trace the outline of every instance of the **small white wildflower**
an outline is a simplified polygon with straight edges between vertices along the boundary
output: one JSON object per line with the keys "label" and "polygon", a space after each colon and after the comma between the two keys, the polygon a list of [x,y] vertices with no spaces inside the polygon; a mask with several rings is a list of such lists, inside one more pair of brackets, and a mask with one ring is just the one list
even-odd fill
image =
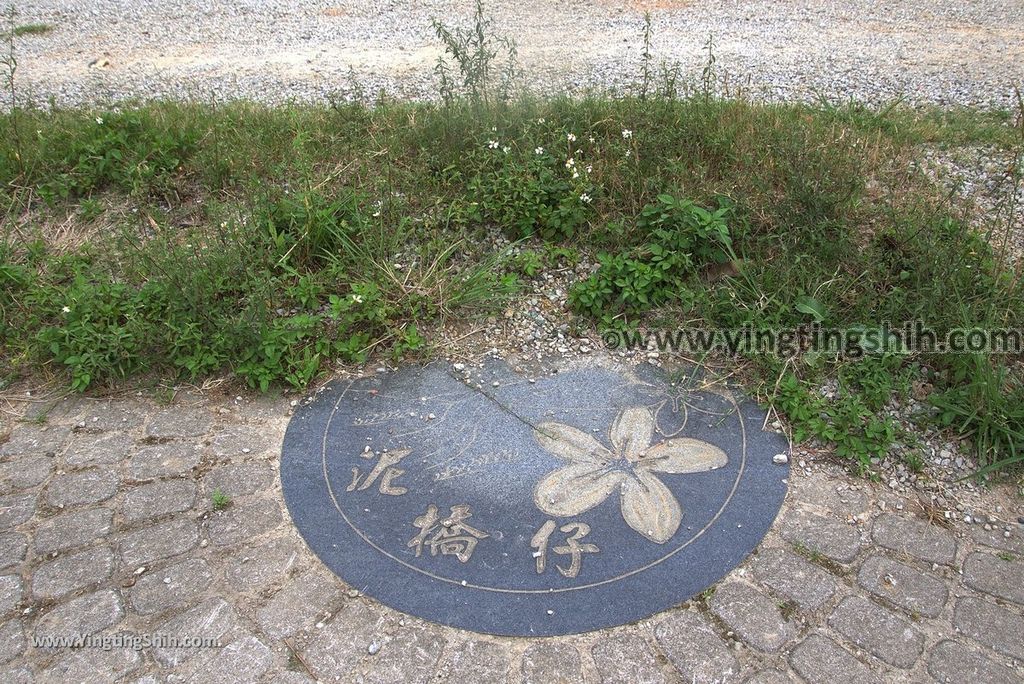
{"label": "small white wildflower", "polygon": [[103,120],[102,117],[96,117],[96,119],[95,120],[97,125],[101,125],[103,124]]}
{"label": "small white wildflower", "polygon": [[585,169],[587,173],[591,173],[592,171],[592,165],[587,165],[585,168]]}
{"label": "small white wildflower", "polygon": [[538,119],[538,123],[540,124],[544,124],[545,122],[545,118],[542,117]]}
{"label": "small white wildflower", "polygon": [[363,303],[364,299],[362,295],[356,294],[352,294],[351,297],[352,301],[358,304],[359,304]]}
{"label": "small white wildflower", "polygon": [[591,135],[588,139],[590,143],[594,143],[596,142],[594,137],[592,136]]}
{"label": "small white wildflower", "polygon": [[544,148],[542,147],[538,147],[536,148],[535,149],[535,154],[540,155],[544,153]]}
{"label": "small white wildflower", "polygon": [[622,132],[622,138],[624,139],[628,139],[632,138],[633,134],[633,132],[629,129],[623,129]]}
{"label": "small white wildflower", "polygon": [[491,149],[495,149],[499,148],[500,145],[498,141],[494,140],[489,140],[488,143],[488,147]]}
{"label": "small white wildflower", "polygon": [[228,225],[229,224],[225,221],[222,221],[220,224],[220,228],[222,229],[226,229]]}
{"label": "small white wildflower", "polygon": [[580,173],[576,170],[574,170],[572,174],[572,178],[575,179],[579,178]]}
{"label": "small white wildflower", "polygon": [[589,203],[592,201],[592,197],[588,194],[584,192],[580,196],[580,200],[585,203]]}
{"label": "small white wildflower", "polygon": [[491,130],[493,131],[491,132],[497,132],[497,128],[496,126],[492,126]]}
{"label": "small white wildflower", "polygon": [[67,306],[63,306],[62,308],[62,312],[65,314],[67,314],[71,312],[71,308]]}
{"label": "small white wildflower", "polygon": [[631,150],[626,150],[625,155],[626,157],[630,157],[631,155]]}
{"label": "small white wildflower", "polygon": [[565,163],[565,168],[569,169],[573,168],[575,165],[575,161],[573,158],[569,158]]}
{"label": "small white wildflower", "polygon": [[502,150],[504,154],[508,154],[510,151],[510,147],[508,146],[504,146],[503,145]]}
{"label": "small white wildflower", "polygon": [[381,213],[380,210],[376,210],[378,211],[373,212],[372,216],[376,218],[376,217],[380,217]]}
{"label": "small white wildflower", "polygon": [[576,136],[572,133],[571,132],[567,134],[567,140],[570,142],[574,142],[577,140]]}

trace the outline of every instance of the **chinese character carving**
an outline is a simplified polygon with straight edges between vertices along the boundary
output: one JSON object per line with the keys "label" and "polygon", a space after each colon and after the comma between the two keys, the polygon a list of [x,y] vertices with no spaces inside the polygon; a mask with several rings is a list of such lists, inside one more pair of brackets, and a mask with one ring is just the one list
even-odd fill
{"label": "chinese character carving", "polygon": [[[565,534],[573,533],[566,540],[565,546],[557,546],[552,549],[557,555],[570,555],[570,564],[568,568],[556,565],[556,569],[565,577],[570,579],[577,577],[581,568],[583,553],[599,553],[599,548],[591,543],[579,543],[582,539],[590,533],[591,527],[584,523],[569,523],[558,529]],[[554,520],[549,520],[536,532],[531,541],[531,546],[537,550],[532,554],[535,559],[537,573],[542,574],[546,569],[547,551],[549,538],[557,526]]]}
{"label": "chinese character carving", "polygon": [[472,516],[468,505],[458,505],[450,507],[450,516],[442,520],[438,516],[437,507],[432,504],[427,507],[426,513],[416,518],[413,523],[421,532],[406,545],[415,549],[415,556],[419,557],[424,547],[429,548],[431,555],[436,556],[439,552],[443,555],[455,555],[462,564],[468,562],[479,540],[489,537],[489,535],[465,523]]}
{"label": "chinese character carving", "polygon": [[[358,467],[352,468],[352,481],[345,491],[363,491],[371,487],[379,480],[378,490],[382,494],[397,496],[404,494],[408,491],[406,487],[393,485],[393,481],[406,472],[402,469],[394,467],[411,452],[407,448],[381,453],[379,460],[366,476],[361,481],[362,474]],[[373,452],[366,452],[361,455],[365,458],[373,458]]]}

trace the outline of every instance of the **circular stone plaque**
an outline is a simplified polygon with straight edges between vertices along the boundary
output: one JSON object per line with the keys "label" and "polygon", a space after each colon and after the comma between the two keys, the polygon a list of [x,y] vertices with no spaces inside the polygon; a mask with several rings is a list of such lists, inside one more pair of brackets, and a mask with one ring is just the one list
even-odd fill
{"label": "circular stone plaque", "polygon": [[332,384],[296,411],[286,433],[281,466],[284,493],[292,519],[314,552],[349,585],[393,608],[440,623],[491,634],[530,636],[576,633],[631,622],[680,603],[716,582],[753,550],[773,522],[785,495],[788,466],[773,463],[773,455],[789,450],[784,436],[761,431],[764,412],[723,392],[682,390],[648,367],[633,371],[586,366],[530,381],[494,361],[482,369],[459,372],[439,363]]}

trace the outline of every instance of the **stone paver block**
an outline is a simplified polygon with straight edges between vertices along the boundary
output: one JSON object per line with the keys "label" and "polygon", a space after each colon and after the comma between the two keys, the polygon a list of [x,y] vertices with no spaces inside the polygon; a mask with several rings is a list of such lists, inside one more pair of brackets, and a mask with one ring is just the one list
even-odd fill
{"label": "stone paver block", "polygon": [[37,498],[35,494],[19,494],[15,495],[0,496],[0,529],[8,529],[24,523],[34,515]]}
{"label": "stone paver block", "polygon": [[53,507],[60,508],[98,503],[110,498],[116,493],[119,482],[117,476],[109,470],[91,469],[58,476],[52,479],[46,490],[46,502]]}
{"label": "stone paver block", "polygon": [[105,508],[94,508],[65,513],[46,520],[38,525],[33,535],[36,554],[44,555],[57,551],[63,551],[87,544],[109,533],[112,526],[112,511]]}
{"label": "stone paver block", "polygon": [[159,412],[152,417],[146,426],[145,433],[147,437],[158,439],[164,439],[198,437],[209,431],[212,421],[209,412],[201,408],[174,407]]}
{"label": "stone paver block", "polygon": [[156,482],[138,487],[129,491],[122,505],[122,513],[126,522],[130,524],[172,513],[182,512],[191,508],[195,501],[196,487],[192,481],[176,479]]}
{"label": "stone paver block", "polygon": [[192,444],[173,442],[141,447],[132,458],[129,464],[129,472],[132,479],[137,480],[146,480],[162,477],[186,474],[200,464],[200,453],[197,447]]}
{"label": "stone paver block", "polygon": [[948,599],[948,590],[943,582],[934,577],[882,556],[872,556],[865,561],[858,575],[858,583],[873,594],[913,613],[929,617],[937,617]]}
{"label": "stone paver block", "polygon": [[814,472],[808,476],[794,478],[790,484],[790,490],[795,500],[815,505],[834,514],[842,516],[856,516],[866,511],[870,505],[870,498],[862,491],[853,489],[845,483],[837,483],[835,479],[824,473]]}
{"label": "stone paver block", "polygon": [[977,552],[970,555],[964,565],[964,580],[967,585],[980,591],[1020,604],[1024,605],[1024,560],[1017,558],[1009,560],[992,555]]}
{"label": "stone paver block", "polygon": [[108,589],[99,591],[79,597],[57,606],[45,614],[36,624],[35,633],[37,637],[56,637],[94,634],[120,622],[124,615],[123,603],[117,592]]}
{"label": "stone paver block", "polygon": [[875,520],[872,531],[872,539],[881,546],[894,551],[907,554],[925,562],[950,565],[955,561],[957,544],[951,532],[915,518],[909,518],[888,513]]}
{"label": "stone paver block", "polygon": [[[238,629],[238,620],[236,612],[227,602],[220,598],[211,598],[193,608],[171,618],[162,624],[157,630],[160,634],[187,636],[193,638],[216,639],[226,644],[229,634]],[[170,668],[175,667],[204,652],[199,648],[177,648],[161,647],[152,649],[152,656],[160,666]]]}
{"label": "stone paver block", "polygon": [[209,448],[215,456],[235,459],[251,457],[252,454],[257,454],[272,449],[279,449],[284,432],[283,428],[276,434],[262,425],[258,428],[245,425],[231,425],[219,430],[212,435]]}
{"label": "stone paver block", "polygon": [[38,598],[58,598],[71,592],[97,584],[110,576],[113,569],[113,555],[110,549],[103,546],[71,554],[66,554],[40,566],[35,570],[32,580],[33,594]]}
{"label": "stone paver block", "polygon": [[491,642],[470,639],[451,652],[442,665],[435,681],[455,684],[490,684],[497,682],[508,681],[510,663],[509,652],[507,646]]}
{"label": "stone paver block", "polygon": [[119,682],[143,665],[141,653],[127,648],[106,650],[98,648],[76,650],[43,673],[42,682],[86,682],[90,684],[104,682]]}
{"label": "stone paver block", "polygon": [[226,684],[248,684],[257,680],[273,665],[273,654],[270,648],[255,636],[250,636],[234,641],[221,649],[186,681],[192,683],[216,682]]}
{"label": "stone paver block", "polygon": [[382,624],[385,620],[378,611],[361,601],[348,601],[339,611],[316,635],[303,651],[303,660],[319,681],[352,681],[350,674],[367,653],[371,644],[379,643]]}
{"label": "stone paver block", "polygon": [[1024,639],[1020,639],[1024,631],[1024,618],[1005,609],[980,599],[966,597],[958,600],[954,612],[954,626],[958,631],[1003,654],[1024,661]]}
{"label": "stone paver block", "polygon": [[287,576],[293,569],[299,567],[305,553],[301,543],[291,538],[283,538],[271,541],[264,545],[246,547],[234,554],[227,563],[226,574],[227,580],[234,590],[242,592],[260,592],[272,583]]}
{"label": "stone paver block", "polygon": [[928,660],[927,668],[930,675],[942,684],[958,684],[970,682],[989,684],[1018,684],[1020,680],[1013,670],[952,640],[945,640],[933,648]]}
{"label": "stone paver block", "polygon": [[21,577],[17,575],[9,575],[5,576],[0,576],[0,617],[15,610],[20,605],[24,592],[23,582]]}
{"label": "stone paver block", "polygon": [[851,654],[829,638],[819,634],[812,634],[796,647],[790,657],[789,661],[794,670],[810,684],[833,684],[840,682],[847,684],[877,684],[880,680],[876,678],[870,669]]}
{"label": "stone paver block", "polygon": [[828,572],[793,553],[779,549],[770,549],[759,554],[753,565],[754,575],[768,587],[796,603],[804,610],[813,611],[830,601],[837,591],[837,583],[833,576]]}
{"label": "stone paver block", "polygon": [[27,646],[27,642],[22,621],[15,619],[0,625],[0,664],[5,663],[21,655],[25,650]]}
{"label": "stone paver block", "polygon": [[592,646],[591,651],[600,681],[604,684],[662,684],[669,681],[665,673],[661,668],[656,654],[642,637],[632,634],[619,634],[603,638]]}
{"label": "stone paver block", "polygon": [[148,615],[183,606],[201,596],[212,581],[212,574],[206,562],[200,559],[190,559],[173,566],[142,576],[136,583],[130,593],[130,602],[135,612],[141,615]]}
{"label": "stone paver block", "polygon": [[273,638],[287,637],[310,627],[322,616],[332,612],[343,597],[342,585],[333,575],[319,568],[315,568],[291,582],[273,596],[268,603],[257,611],[257,621],[264,633]]}
{"label": "stone paver block", "polygon": [[187,552],[199,543],[198,525],[186,517],[179,517],[120,536],[117,546],[122,563],[130,569]]}
{"label": "stone paver block", "polygon": [[24,457],[0,464],[0,492],[6,493],[15,492],[39,485],[49,477],[54,467],[54,457],[45,455]]}
{"label": "stone paver block", "polygon": [[65,455],[65,464],[70,467],[78,467],[108,465],[119,463],[128,457],[133,447],[133,439],[128,434],[119,433],[83,433],[75,436],[70,445]]}
{"label": "stone paver block", "polygon": [[1005,530],[998,528],[986,531],[982,525],[971,525],[970,533],[975,542],[979,544],[1014,553],[1024,555],[1024,528],[1019,525],[1012,526],[1008,537]]}
{"label": "stone paver block", "polygon": [[845,599],[831,614],[828,623],[852,642],[889,664],[901,668],[911,668],[923,652],[924,637],[908,620],[879,606],[867,599],[857,596],[852,596]]}
{"label": "stone paver block", "polygon": [[848,524],[814,514],[797,511],[792,511],[784,517],[780,530],[781,534],[786,541],[805,548],[812,553],[819,553],[833,560],[843,563],[849,563],[854,560],[861,547],[860,535],[858,529]]}
{"label": "stone paver block", "polygon": [[212,513],[208,525],[209,535],[214,545],[230,545],[240,543],[272,530],[279,526],[283,520],[280,507],[276,500],[268,498],[241,504],[234,503],[225,510]]}
{"label": "stone paver block", "polygon": [[582,662],[579,652],[571,643],[545,641],[531,646],[523,653],[521,664],[521,684],[574,684],[583,681]]}
{"label": "stone paver block", "polygon": [[124,398],[110,401],[93,401],[84,406],[78,416],[79,422],[78,430],[88,432],[105,432],[118,431],[125,432],[141,426],[147,413],[150,409],[149,405],[141,401]]}
{"label": "stone paver block", "polygon": [[16,532],[11,532],[4,534],[0,534],[0,569],[6,569],[14,566],[20,563],[24,560],[27,549],[27,537],[23,534]]}
{"label": "stone paver block", "polygon": [[239,463],[214,469],[205,475],[203,479],[203,489],[207,496],[218,490],[232,498],[251,494],[269,487],[273,481],[273,474],[269,466],[258,463]]}
{"label": "stone paver block", "polygon": [[391,639],[383,641],[381,647],[364,679],[365,684],[394,684],[397,680],[411,684],[428,684],[432,679],[438,667],[439,661],[447,641],[440,636],[438,626],[423,622],[419,627],[406,628]]}
{"label": "stone paver block", "polygon": [[19,423],[14,425],[8,439],[0,444],[0,456],[42,455],[59,452],[70,433],[70,428],[61,426],[41,425]]}
{"label": "stone paver block", "polygon": [[655,637],[660,648],[685,681],[694,684],[713,684],[725,681],[739,671],[739,666],[735,658],[707,620],[695,612],[682,610],[676,611],[659,623],[655,630]]}
{"label": "stone paver block", "polygon": [[745,642],[757,649],[766,652],[775,652],[796,635],[796,629],[782,615],[774,601],[754,588],[738,582],[727,582],[718,586],[710,602],[711,611],[724,622]]}

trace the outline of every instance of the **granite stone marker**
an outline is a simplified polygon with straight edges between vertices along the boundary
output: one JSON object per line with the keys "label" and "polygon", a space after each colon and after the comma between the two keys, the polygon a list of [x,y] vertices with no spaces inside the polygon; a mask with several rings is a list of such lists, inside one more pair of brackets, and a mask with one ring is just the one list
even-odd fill
{"label": "granite stone marker", "polygon": [[440,362],[354,380],[336,381],[298,409],[286,432],[281,464],[284,493],[293,521],[314,552],[349,585],[393,608],[440,623],[491,634],[530,636],[576,633],[631,622],[680,603],[716,582],[754,549],[773,522],[785,495],[788,466],[773,463],[773,455],[789,452],[785,437],[761,430],[765,413],[721,388],[701,391],[671,385],[657,370],[582,366],[531,381],[496,360],[479,369],[459,372]]}

